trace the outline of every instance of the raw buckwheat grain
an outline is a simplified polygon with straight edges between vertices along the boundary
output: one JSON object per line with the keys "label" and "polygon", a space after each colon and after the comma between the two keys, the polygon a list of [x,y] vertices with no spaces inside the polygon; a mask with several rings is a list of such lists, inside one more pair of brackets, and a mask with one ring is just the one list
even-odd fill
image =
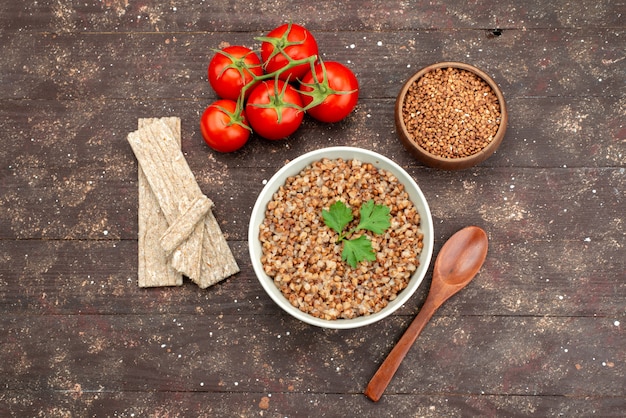
{"label": "raw buckwheat grain", "polygon": [[403,119],[410,136],[421,147],[432,154],[445,158],[458,158],[470,156],[482,150],[492,141],[499,127],[500,121],[500,106],[496,95],[488,84],[475,74],[469,71],[450,67],[436,69],[428,72],[411,85],[405,97],[403,108]]}

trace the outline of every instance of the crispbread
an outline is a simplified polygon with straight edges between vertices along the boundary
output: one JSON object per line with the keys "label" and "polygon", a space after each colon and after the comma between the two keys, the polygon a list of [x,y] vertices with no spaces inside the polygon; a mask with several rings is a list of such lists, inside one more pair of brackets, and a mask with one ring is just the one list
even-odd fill
{"label": "crispbread", "polygon": [[168,254],[172,253],[175,249],[182,245],[184,241],[188,238],[200,221],[202,221],[213,205],[212,201],[203,194],[193,202],[189,208],[170,225],[160,238],[159,242],[164,251]]}
{"label": "crispbread", "polygon": [[[138,287],[179,286],[183,284],[183,275],[173,268],[169,261],[166,253],[159,244],[159,240],[168,228],[168,223],[150,186],[140,164],[138,170]],[[181,140],[181,122],[179,117],[169,117],[161,119],[170,127],[179,145]],[[139,129],[157,120],[156,118],[141,118],[138,122]]]}
{"label": "crispbread", "polygon": [[[149,184],[169,225],[176,222],[202,194],[176,140],[172,131],[162,120],[157,120],[128,135],[128,140],[145,174]],[[198,223],[188,238],[171,254],[171,261],[174,268],[194,281],[199,279],[203,233],[202,225]]]}
{"label": "crispbread", "polygon": [[201,288],[205,288],[214,284],[240,271],[235,259],[213,213],[210,210],[204,220],[205,231],[203,245],[203,258],[201,280],[198,284]]}
{"label": "crispbread", "polygon": [[[139,162],[140,209],[139,282],[140,287],[182,285],[181,272],[201,287],[205,288],[239,271],[236,261],[211,210],[213,202],[202,193],[180,149],[180,120],[175,118],[149,119],[140,119],[138,130],[129,134],[127,138]],[[154,213],[141,213],[147,211]]]}

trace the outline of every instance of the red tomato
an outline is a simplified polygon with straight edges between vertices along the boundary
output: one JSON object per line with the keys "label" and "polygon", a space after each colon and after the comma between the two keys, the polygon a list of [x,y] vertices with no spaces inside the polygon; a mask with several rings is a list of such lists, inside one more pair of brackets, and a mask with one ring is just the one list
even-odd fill
{"label": "red tomato", "polygon": [[248,99],[246,106],[246,114],[249,122],[254,132],[267,139],[272,140],[276,140],[284,138],[295,132],[300,125],[304,116],[300,95],[294,87],[282,80],[269,80],[262,82],[254,88]]}
{"label": "red tomato", "polygon": [[[296,24],[285,24],[274,29],[265,37],[257,38],[262,41],[261,50],[261,56],[264,68],[268,74],[281,69],[290,63],[289,59],[296,60],[301,60],[318,55],[318,46],[316,41],[312,34],[308,30],[301,26]],[[278,75],[280,79],[285,80],[295,81],[311,69],[309,62],[295,66]]]}
{"label": "red tomato", "polygon": [[[263,74],[263,71],[259,57],[250,49],[242,46],[229,46],[217,52],[211,60],[208,67],[208,76],[210,84],[220,98],[224,99],[237,100],[244,85],[253,82],[253,75],[259,76]],[[248,95],[251,89],[250,87],[245,94]]]}
{"label": "red tomato", "polygon": [[219,152],[231,152],[240,149],[249,139],[251,132],[243,111],[238,115],[235,114],[237,106],[236,101],[223,99],[213,103],[206,108],[201,117],[200,124],[200,129],[205,142],[211,148]]}
{"label": "red tomato", "polygon": [[336,122],[345,118],[356,106],[358,100],[359,90],[358,82],[353,72],[341,63],[330,61],[316,64],[315,69],[315,81],[311,70],[302,78],[300,91],[306,112],[316,119],[325,122]]}

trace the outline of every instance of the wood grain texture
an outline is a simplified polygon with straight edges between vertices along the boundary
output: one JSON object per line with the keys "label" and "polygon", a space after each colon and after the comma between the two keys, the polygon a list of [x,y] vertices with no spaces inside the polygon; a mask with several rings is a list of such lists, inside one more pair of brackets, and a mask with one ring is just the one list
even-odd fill
{"label": "wood grain texture", "polygon": [[[625,237],[626,163],[625,2],[621,0],[577,1],[446,1],[242,2],[104,0],[70,1],[29,1],[0,3],[0,210],[0,416],[490,416],[621,416],[626,407],[626,276]],[[394,315],[377,324],[353,331],[324,330],[305,325],[283,313],[267,296],[254,275],[248,255],[247,226],[257,193],[284,163],[308,151],[332,145],[349,145],[374,150],[398,162],[416,180],[429,202],[435,226],[435,253],[452,233],[472,223],[488,231],[490,251],[482,270],[469,286],[439,309],[403,362],[382,400],[375,405],[361,394],[367,382],[425,301],[432,269],[414,297]],[[326,59],[343,62],[355,71],[361,85],[358,108],[347,120],[329,126],[306,118],[303,127],[287,141],[269,142],[255,136],[240,152],[216,154],[204,144],[197,125],[203,109],[216,98],[205,77],[211,49],[234,43],[259,48],[258,36],[287,21],[299,22],[312,30]],[[138,165],[125,136],[136,129],[138,118],[180,116],[182,152],[202,191],[215,203],[212,212],[241,270],[238,274],[203,291],[186,278],[181,287],[140,289],[137,285]],[[420,68],[438,61],[471,62],[492,76],[502,89],[509,109],[508,132],[498,152],[478,167],[454,173],[428,169],[411,158],[397,139],[393,123],[393,104],[403,82]]]}

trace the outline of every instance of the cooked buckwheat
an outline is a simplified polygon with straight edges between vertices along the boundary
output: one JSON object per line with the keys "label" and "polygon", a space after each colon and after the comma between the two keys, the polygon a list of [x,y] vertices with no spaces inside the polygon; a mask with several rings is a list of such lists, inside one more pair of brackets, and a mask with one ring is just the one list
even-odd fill
{"label": "cooked buckwheat", "polygon": [[[402,184],[389,172],[357,160],[323,159],[308,166],[296,176],[289,177],[274,195],[267,207],[264,221],[259,228],[263,254],[261,260],[265,271],[292,305],[313,316],[327,320],[344,319],[373,314],[381,310],[405,288],[419,264],[419,255],[423,246],[423,235],[420,229],[420,216]],[[337,243],[338,234],[325,225],[321,212],[339,199],[352,209],[354,217],[352,227],[358,223],[360,206],[371,199],[390,208],[391,226],[382,234],[367,233],[376,254],[376,262],[362,262],[354,269],[341,260],[342,243]]]}

